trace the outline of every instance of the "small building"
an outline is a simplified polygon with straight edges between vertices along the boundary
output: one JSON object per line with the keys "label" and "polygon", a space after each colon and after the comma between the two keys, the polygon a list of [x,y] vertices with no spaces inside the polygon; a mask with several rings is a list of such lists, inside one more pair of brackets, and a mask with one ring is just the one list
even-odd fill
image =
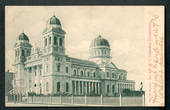
{"label": "small building", "polygon": [[5,71],[5,96],[11,95],[10,92],[11,91],[13,90],[13,79],[14,75],[13,77],[14,73],[12,72],[9,71],[9,69],[6,73]]}

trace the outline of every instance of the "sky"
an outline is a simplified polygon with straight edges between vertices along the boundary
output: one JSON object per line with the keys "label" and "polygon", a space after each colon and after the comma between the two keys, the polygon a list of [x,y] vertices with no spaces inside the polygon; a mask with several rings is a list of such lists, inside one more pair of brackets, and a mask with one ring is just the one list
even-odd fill
{"label": "sky", "polygon": [[62,27],[66,31],[65,42],[66,54],[72,57],[83,59],[88,59],[89,55],[89,47],[92,40],[96,38],[100,34],[101,36],[109,41],[111,50],[112,61],[119,69],[124,69],[128,72],[126,77],[130,80],[135,80],[138,87],[139,83],[145,79],[144,72],[145,67],[141,64],[145,64],[144,55],[144,51],[146,51],[144,47],[144,8],[141,6],[80,6],[53,6],[49,7],[45,6],[7,6],[5,9],[5,40],[6,62],[6,69],[12,69],[11,65],[14,58],[13,47],[19,34],[23,32],[29,37],[30,43],[34,46],[42,47],[42,32],[46,25],[47,20],[54,15],[61,21]]}

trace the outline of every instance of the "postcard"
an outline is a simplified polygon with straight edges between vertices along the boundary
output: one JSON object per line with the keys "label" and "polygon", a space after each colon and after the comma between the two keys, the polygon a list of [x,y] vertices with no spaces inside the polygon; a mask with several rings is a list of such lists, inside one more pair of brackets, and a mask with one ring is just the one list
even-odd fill
{"label": "postcard", "polygon": [[165,37],[164,30],[164,6],[99,6],[94,6],[6,6],[5,9],[5,89],[5,105],[9,107],[19,106],[30,107],[34,106],[63,107],[73,106],[77,107],[86,106],[110,106],[114,107],[133,106],[165,106],[165,94],[164,47],[164,41]]}

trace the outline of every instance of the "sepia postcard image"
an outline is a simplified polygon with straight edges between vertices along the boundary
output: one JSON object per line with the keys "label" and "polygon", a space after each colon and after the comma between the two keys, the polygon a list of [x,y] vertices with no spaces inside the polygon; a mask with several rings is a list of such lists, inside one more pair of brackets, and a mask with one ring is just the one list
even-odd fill
{"label": "sepia postcard image", "polygon": [[164,63],[164,6],[6,6],[5,9],[5,89],[5,105],[10,107],[17,106],[25,106],[29,107],[36,106],[46,106],[50,107],[55,106],[110,106],[114,107],[133,106],[165,106]]}

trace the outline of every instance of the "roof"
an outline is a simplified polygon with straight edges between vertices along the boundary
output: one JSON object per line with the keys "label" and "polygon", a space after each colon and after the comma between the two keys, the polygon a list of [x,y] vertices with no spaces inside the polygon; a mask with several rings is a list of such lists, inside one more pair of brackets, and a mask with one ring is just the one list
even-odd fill
{"label": "roof", "polygon": [[18,40],[24,40],[29,41],[29,39],[27,35],[23,32],[19,35]]}
{"label": "roof", "polygon": [[73,63],[79,64],[82,65],[87,65],[92,66],[99,67],[98,64],[95,63],[95,62],[87,60],[84,60],[76,58],[68,57],[70,62]]}
{"label": "roof", "polygon": [[61,25],[61,23],[59,19],[55,16],[52,16],[49,20],[48,24],[49,23],[50,24],[54,24]]}
{"label": "roof", "polygon": [[114,63],[112,62],[108,64],[107,63],[106,67],[117,69],[118,69]]}
{"label": "roof", "polygon": [[110,46],[109,42],[100,35],[92,41],[90,47],[103,46],[105,46],[110,47]]}
{"label": "roof", "polygon": [[49,28],[45,28],[43,31],[43,33],[44,33],[48,31],[57,32],[55,33],[65,34],[66,33],[62,28],[58,27],[53,27]]}

